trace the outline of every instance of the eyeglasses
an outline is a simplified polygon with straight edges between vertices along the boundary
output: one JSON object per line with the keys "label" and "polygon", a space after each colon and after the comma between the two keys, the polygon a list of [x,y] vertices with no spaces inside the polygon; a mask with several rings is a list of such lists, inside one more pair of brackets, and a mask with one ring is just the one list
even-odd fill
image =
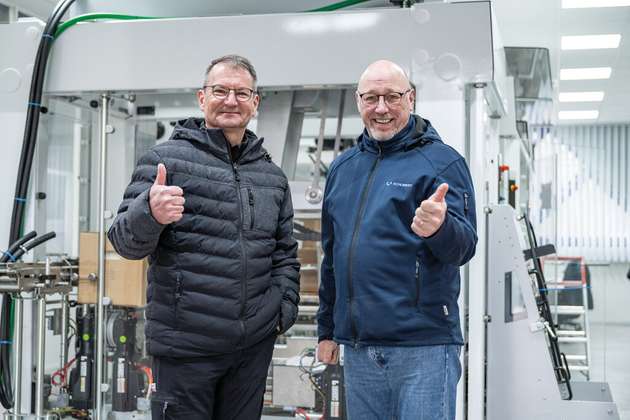
{"label": "eyeglasses", "polygon": [[249,101],[253,97],[256,92],[254,90],[247,88],[239,88],[233,89],[229,88],[219,85],[205,85],[202,89],[210,88],[212,96],[220,100],[225,100],[233,90],[236,100],[239,102],[245,102]]}
{"label": "eyeglasses", "polygon": [[385,102],[388,106],[392,106],[397,105],[400,103],[403,96],[413,89],[409,89],[403,92],[390,92],[386,94],[380,95],[373,93],[368,92],[364,93],[359,93],[357,90],[357,93],[363,105],[368,106],[376,106],[379,102],[381,97],[383,97]]}

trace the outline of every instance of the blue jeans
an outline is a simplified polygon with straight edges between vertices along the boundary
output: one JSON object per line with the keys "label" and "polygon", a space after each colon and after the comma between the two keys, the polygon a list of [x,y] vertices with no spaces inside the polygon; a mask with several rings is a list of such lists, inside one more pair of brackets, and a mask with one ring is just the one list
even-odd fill
{"label": "blue jeans", "polygon": [[434,346],[404,347],[376,346],[356,347],[344,346],[344,371],[348,420],[454,420],[457,384],[461,375],[461,365],[459,359],[461,345],[436,345]]}

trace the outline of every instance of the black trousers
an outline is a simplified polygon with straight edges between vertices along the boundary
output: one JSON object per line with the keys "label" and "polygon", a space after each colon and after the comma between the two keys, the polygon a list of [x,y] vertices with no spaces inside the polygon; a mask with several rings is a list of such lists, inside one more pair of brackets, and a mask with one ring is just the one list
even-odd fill
{"label": "black trousers", "polygon": [[181,358],[153,357],[153,375],[156,386],[151,399],[152,420],[260,420],[269,364],[271,360],[276,337],[274,335],[247,349],[228,354],[199,358]]}

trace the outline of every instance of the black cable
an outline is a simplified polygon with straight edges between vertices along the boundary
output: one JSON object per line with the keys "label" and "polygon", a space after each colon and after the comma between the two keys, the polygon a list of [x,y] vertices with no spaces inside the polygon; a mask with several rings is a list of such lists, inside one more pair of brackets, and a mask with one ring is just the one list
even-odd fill
{"label": "black cable", "polygon": [[[33,159],[37,138],[39,119],[45,74],[48,59],[56,30],[63,15],[75,0],[61,0],[56,6],[45,26],[36,55],[30,89],[21,155],[19,163],[9,239],[8,243],[12,244],[18,240],[23,223],[25,206]],[[4,297],[0,312],[2,317],[0,321],[0,339],[4,344],[0,346],[0,403],[7,409],[13,408],[13,398],[11,374],[9,337],[11,326],[10,320],[12,304],[11,294],[6,293]]]}
{"label": "black cable", "polygon": [[554,370],[558,383],[564,383],[567,391],[567,397],[562,399],[572,400],[573,396],[568,365],[559,348],[558,337],[553,321],[553,317],[551,311],[547,295],[547,287],[541,262],[537,254],[538,245],[533,226],[528,216],[524,213],[523,217],[525,224],[528,241],[531,249],[532,261],[534,265],[534,270],[539,290],[539,299],[537,299],[537,304],[540,314],[547,322],[549,345]]}
{"label": "black cable", "polygon": [[17,258],[13,255],[20,246],[33,238],[37,235],[36,231],[31,231],[10,245],[6,252],[0,258],[0,263],[6,263],[10,259],[17,260]]}
{"label": "black cable", "polygon": [[24,245],[20,246],[18,250],[15,252],[14,256],[16,260],[22,257],[22,255],[30,250],[43,243],[47,241],[56,237],[56,233],[53,231],[45,234],[32,240]]}
{"label": "black cable", "polygon": [[36,143],[45,72],[51,47],[54,39],[52,35],[59,24],[62,16],[75,0],[62,0],[55,8],[44,29],[37,52],[30,88],[22,151],[20,158],[12,218],[12,223],[9,244],[18,239],[24,215],[25,197],[27,193],[34,152]]}

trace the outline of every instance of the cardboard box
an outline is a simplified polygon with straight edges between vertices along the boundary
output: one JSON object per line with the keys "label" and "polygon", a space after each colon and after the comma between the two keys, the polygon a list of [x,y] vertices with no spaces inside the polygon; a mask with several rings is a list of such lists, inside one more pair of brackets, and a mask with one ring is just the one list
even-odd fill
{"label": "cardboard box", "polygon": [[298,250],[298,258],[300,262],[303,266],[306,265],[314,265],[318,264],[317,257],[317,248],[308,248],[300,247]]}
{"label": "cardboard box", "polygon": [[[319,286],[319,262],[317,258],[317,248],[321,245],[316,241],[300,241],[300,246],[298,250],[298,258],[302,266],[300,281],[300,295],[317,295]],[[321,220],[318,218],[297,218],[296,221],[308,228],[321,233]]]}
{"label": "cardboard box", "polygon": [[[114,306],[137,307],[146,306],[146,276],[148,265],[147,259],[139,260],[127,260],[116,253],[110,242],[106,239],[105,288],[105,296],[110,298]],[[79,248],[79,284],[78,303],[96,303],[97,280],[89,280],[89,274],[98,272],[98,234],[94,232],[81,232]]]}
{"label": "cardboard box", "polygon": [[318,293],[319,285],[319,270],[302,270],[300,273],[300,294],[315,295]]}

